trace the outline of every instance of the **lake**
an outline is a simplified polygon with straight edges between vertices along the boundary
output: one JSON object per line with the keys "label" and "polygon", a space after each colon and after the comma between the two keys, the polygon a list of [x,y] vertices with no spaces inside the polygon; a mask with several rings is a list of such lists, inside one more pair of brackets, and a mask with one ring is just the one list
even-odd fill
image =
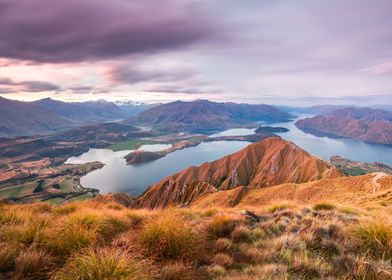
{"label": "lake", "polygon": [[[178,172],[189,166],[195,165],[199,165],[204,162],[215,160],[239,150],[250,144],[249,142],[232,141],[234,142],[224,141],[212,142],[201,143],[200,145],[173,152],[165,157],[152,162],[136,165],[126,165],[126,161],[123,157],[133,151],[122,151],[116,152],[106,149],[91,149],[87,152],[79,156],[69,158],[66,163],[73,164],[81,164],[94,161],[99,161],[105,164],[103,168],[94,171],[81,178],[81,184],[85,187],[99,189],[101,194],[112,192],[128,192],[134,195],[139,195],[149,186],[159,181],[167,176]],[[154,151],[166,149],[168,145],[146,145],[141,147],[142,150]]]}
{"label": "lake", "polygon": [[[229,141],[220,141],[218,142],[206,142],[199,145],[174,152],[165,157],[152,162],[134,166],[126,164],[124,156],[133,151],[122,151],[116,152],[106,149],[92,149],[78,157],[70,157],[66,163],[75,164],[81,164],[93,161],[99,161],[105,164],[103,168],[92,172],[81,178],[81,184],[86,187],[99,189],[101,193],[116,192],[128,192],[134,195],[139,195],[149,186],[159,181],[167,176],[178,172],[192,165],[199,165],[204,162],[215,160],[237,151],[250,144],[249,142]],[[290,131],[286,133],[278,133],[282,138],[293,142],[302,148],[311,153],[327,160],[333,155],[339,155],[354,160],[370,162],[381,162],[392,165],[392,146],[369,144],[344,138],[336,139],[315,136],[304,132],[298,129],[294,124],[296,120],[288,123],[280,123],[271,125],[288,128]],[[255,129],[236,128],[217,133],[209,137],[226,136],[233,136],[253,134]],[[172,145],[144,145],[140,149],[151,151],[157,151],[165,149]],[[303,118],[307,116],[300,116]]]}

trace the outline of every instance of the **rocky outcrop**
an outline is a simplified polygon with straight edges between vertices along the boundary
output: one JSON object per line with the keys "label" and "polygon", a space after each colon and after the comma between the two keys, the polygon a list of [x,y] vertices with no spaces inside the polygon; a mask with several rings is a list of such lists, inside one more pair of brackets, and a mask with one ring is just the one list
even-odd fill
{"label": "rocky outcrop", "polygon": [[224,189],[231,189],[241,186],[248,186],[254,188],[261,188],[286,183],[301,183],[326,178],[333,178],[341,176],[340,172],[334,167],[332,167],[325,161],[311,155],[294,144],[278,138],[269,138],[264,140],[250,145],[240,151],[213,162],[203,164],[197,167],[193,166],[186,169],[181,172],[163,179],[162,181],[152,186],[143,194],[138,199],[138,205],[142,207],[148,207],[153,208],[162,207],[166,207],[173,204],[188,204],[196,198],[204,194],[213,192]]}
{"label": "rocky outcrop", "polygon": [[323,134],[327,136],[346,137],[370,143],[385,144],[392,145],[392,112],[380,110],[361,108],[346,108],[327,114],[301,120],[296,123],[297,127],[307,132],[318,135]]}

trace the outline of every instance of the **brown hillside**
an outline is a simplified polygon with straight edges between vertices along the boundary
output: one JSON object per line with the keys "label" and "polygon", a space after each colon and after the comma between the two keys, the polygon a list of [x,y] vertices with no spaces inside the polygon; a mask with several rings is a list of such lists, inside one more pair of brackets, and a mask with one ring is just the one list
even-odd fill
{"label": "brown hillside", "polygon": [[197,208],[212,207],[222,207],[233,206],[234,201],[238,207],[258,207],[268,205],[275,202],[287,201],[292,204],[305,204],[326,201],[348,205],[365,206],[388,204],[392,201],[392,176],[385,175],[381,176],[377,173],[360,176],[348,177],[342,177],[330,179],[326,179],[300,184],[283,184],[261,189],[254,189],[242,187],[234,190],[224,191],[219,191],[212,194],[204,195],[191,205]]}
{"label": "brown hillside", "polygon": [[202,194],[213,192],[219,189],[231,189],[240,186],[250,186],[256,188],[260,188],[267,187],[284,183],[302,183],[327,178],[335,178],[341,176],[338,170],[322,160],[311,155],[294,144],[278,138],[268,138],[268,139],[255,143],[235,153],[213,162],[203,164],[197,167],[191,167],[181,172],[166,178],[151,187],[139,198],[138,203],[140,207],[165,207],[171,204],[187,204]]}

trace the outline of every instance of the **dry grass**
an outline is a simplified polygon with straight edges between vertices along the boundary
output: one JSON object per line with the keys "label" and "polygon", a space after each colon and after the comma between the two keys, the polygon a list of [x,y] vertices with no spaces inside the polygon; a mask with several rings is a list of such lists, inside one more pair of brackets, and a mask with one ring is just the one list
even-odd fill
{"label": "dry grass", "polygon": [[154,279],[155,274],[155,270],[148,261],[138,258],[132,257],[124,252],[118,250],[108,249],[101,249],[97,250],[88,250],[75,256],[68,261],[64,268],[57,272],[53,278],[54,280],[67,279],[71,280],[75,279],[86,280],[125,279],[130,280],[147,280]]}
{"label": "dry grass", "polygon": [[217,215],[219,216],[214,216],[211,221],[207,224],[207,231],[209,235],[209,237],[213,239],[217,239],[223,237],[229,237],[238,223],[238,221],[229,216],[225,215]]}
{"label": "dry grass", "polygon": [[370,222],[352,227],[351,230],[352,237],[354,241],[355,246],[364,254],[368,254],[376,258],[383,259],[392,260],[392,225],[385,221],[372,221]]}
{"label": "dry grass", "polygon": [[200,238],[197,232],[181,218],[177,216],[170,210],[166,210],[162,215],[158,216],[156,220],[148,222],[140,233],[139,239],[142,246],[150,253],[159,259],[186,259],[199,254]]}
{"label": "dry grass", "polygon": [[175,262],[173,263],[169,263],[163,266],[161,270],[160,276],[159,280],[190,280],[195,279],[195,277],[194,273],[191,268],[187,267],[183,263],[179,262]]}
{"label": "dry grass", "polygon": [[[185,209],[149,210],[127,209],[112,203],[88,201],[54,207],[43,204],[23,205],[1,205],[0,210],[0,279],[160,279],[165,280],[216,279],[239,280],[272,279],[378,279],[392,279],[392,225],[389,219],[390,209],[386,207],[364,209],[342,207],[338,204],[320,203],[310,205],[291,205],[277,202],[249,209],[263,217],[260,222],[249,221],[242,215],[242,208]],[[374,217],[387,217],[381,220]]]}

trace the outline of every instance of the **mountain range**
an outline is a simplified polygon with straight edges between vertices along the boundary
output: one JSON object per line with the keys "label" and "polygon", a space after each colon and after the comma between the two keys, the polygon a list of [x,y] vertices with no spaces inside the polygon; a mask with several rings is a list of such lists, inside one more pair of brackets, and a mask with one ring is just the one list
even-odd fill
{"label": "mountain range", "polygon": [[325,114],[300,120],[296,123],[297,127],[305,131],[315,134],[322,134],[339,137],[345,137],[370,143],[385,144],[392,145],[392,112],[382,110],[366,108],[344,108]]}
{"label": "mountain range", "polygon": [[205,100],[199,100],[190,102],[178,101],[166,104],[163,104],[147,110],[134,117],[129,118],[126,122],[141,124],[168,131],[183,132],[210,132],[223,130],[231,128],[244,126],[254,124],[259,121],[268,122],[284,122],[290,120],[291,115],[272,106],[262,104],[258,105],[227,103],[218,103]]}
{"label": "mountain range", "polygon": [[145,107],[144,104],[135,105],[129,104],[122,104],[121,108],[112,102],[102,101],[74,102],[65,102],[48,98],[43,99],[31,102],[25,102],[7,99],[0,96],[0,137],[10,137],[52,133],[88,124],[94,124],[112,121],[122,120],[137,112],[141,111],[152,106]]}

